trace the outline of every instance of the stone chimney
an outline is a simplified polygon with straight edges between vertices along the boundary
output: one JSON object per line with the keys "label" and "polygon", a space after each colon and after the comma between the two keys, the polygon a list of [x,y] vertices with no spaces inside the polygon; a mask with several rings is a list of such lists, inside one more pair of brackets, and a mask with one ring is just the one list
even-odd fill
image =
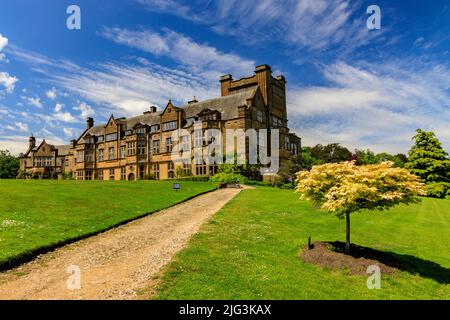
{"label": "stone chimney", "polygon": [[262,94],[264,101],[269,108],[271,107],[269,101],[271,101],[271,87],[270,89],[271,83],[271,79],[272,71],[270,66],[265,64],[263,65],[257,66],[255,69],[255,73],[257,82]]}
{"label": "stone chimney", "polygon": [[36,145],[36,140],[34,136],[31,136],[29,139],[29,148],[31,149],[35,147]]}
{"label": "stone chimney", "polygon": [[231,74],[226,74],[228,75],[224,75],[220,78],[221,88],[221,96],[225,96],[229,94],[229,90],[231,86],[233,79]]}
{"label": "stone chimney", "polygon": [[70,148],[74,148],[76,146],[77,142],[76,140],[71,140],[70,143]]}
{"label": "stone chimney", "polygon": [[93,127],[94,125],[94,119],[92,117],[88,117],[86,122],[87,126],[87,129],[89,129]]}
{"label": "stone chimney", "polygon": [[195,96],[194,96],[192,100],[187,102],[189,103],[187,104],[191,104],[198,103],[198,101]]}
{"label": "stone chimney", "polygon": [[156,113],[157,111],[157,107],[155,106],[150,106],[149,110],[144,112],[144,114],[149,114]]}

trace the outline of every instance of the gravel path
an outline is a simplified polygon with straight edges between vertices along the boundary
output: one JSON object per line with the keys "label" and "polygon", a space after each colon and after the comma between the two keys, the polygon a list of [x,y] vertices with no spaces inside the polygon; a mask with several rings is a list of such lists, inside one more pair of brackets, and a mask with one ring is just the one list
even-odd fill
{"label": "gravel path", "polygon": [[[175,253],[182,249],[193,234],[197,233],[201,225],[239,193],[240,189],[221,189],[195,198],[186,202],[98,235],[66,246],[44,255],[27,264],[0,274],[0,299],[134,299],[138,298],[136,291],[148,286],[150,278],[169,262]],[[66,270],[71,266],[77,266],[81,272],[81,289],[73,289],[77,284],[75,275],[71,274]],[[68,282],[72,286],[72,290],[68,289]]]}

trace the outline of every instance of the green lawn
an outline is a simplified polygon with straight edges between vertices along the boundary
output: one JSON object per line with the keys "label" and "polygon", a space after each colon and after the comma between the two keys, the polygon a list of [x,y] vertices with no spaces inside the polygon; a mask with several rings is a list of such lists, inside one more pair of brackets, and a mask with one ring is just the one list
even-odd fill
{"label": "green lawn", "polygon": [[0,268],[6,268],[17,262],[35,255],[38,250],[102,231],[125,221],[162,209],[180,202],[198,194],[215,188],[216,184],[205,182],[181,182],[181,191],[172,190],[173,181],[110,182],[106,181],[59,181],[37,180],[28,181],[20,180],[0,180]]}
{"label": "green lawn", "polygon": [[450,299],[450,200],[424,199],[421,204],[408,207],[400,206],[388,212],[356,214],[352,217],[352,243],[394,253],[400,258],[417,265],[422,275],[412,272],[402,271],[393,276],[382,276],[381,290],[369,290],[366,285],[367,277],[351,275],[345,271],[332,271],[302,262],[299,258],[300,248],[306,244],[309,234],[314,240],[344,241],[345,233],[344,222],[323,211],[311,208],[309,203],[298,201],[298,195],[293,192],[261,187],[255,190],[245,190],[222,209],[191,241],[188,247],[179,253],[174,261],[164,270],[156,299]]}

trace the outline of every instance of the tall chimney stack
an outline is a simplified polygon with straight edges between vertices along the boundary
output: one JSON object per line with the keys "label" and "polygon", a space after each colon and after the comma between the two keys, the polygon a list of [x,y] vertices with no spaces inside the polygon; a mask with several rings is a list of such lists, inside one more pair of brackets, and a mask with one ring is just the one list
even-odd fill
{"label": "tall chimney stack", "polygon": [[226,96],[229,94],[229,90],[231,86],[233,79],[231,74],[227,74],[222,76],[221,76],[220,80],[221,86],[221,96]]}
{"label": "tall chimney stack", "polygon": [[36,145],[36,140],[34,136],[31,136],[29,139],[29,148],[31,149],[35,147]]}
{"label": "tall chimney stack", "polygon": [[94,119],[92,117],[88,117],[86,122],[87,126],[87,129],[89,129],[93,127],[94,125]]}

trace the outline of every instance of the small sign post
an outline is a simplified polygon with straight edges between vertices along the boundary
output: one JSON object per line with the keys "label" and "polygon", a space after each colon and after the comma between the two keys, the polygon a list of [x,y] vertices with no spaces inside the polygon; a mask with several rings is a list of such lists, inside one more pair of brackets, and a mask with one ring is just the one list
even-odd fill
{"label": "small sign post", "polygon": [[181,187],[179,183],[174,183],[173,186],[173,190],[174,188],[177,192]]}

